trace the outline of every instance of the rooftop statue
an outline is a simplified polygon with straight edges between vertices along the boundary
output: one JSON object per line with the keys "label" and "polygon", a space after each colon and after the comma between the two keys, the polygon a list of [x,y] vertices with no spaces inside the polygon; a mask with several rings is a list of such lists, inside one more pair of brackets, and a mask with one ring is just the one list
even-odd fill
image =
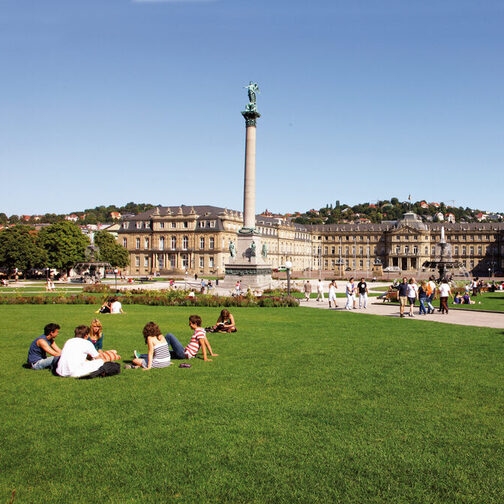
{"label": "rooftop statue", "polygon": [[250,81],[249,85],[244,88],[248,90],[249,105],[248,103],[247,106],[247,111],[257,111],[256,96],[256,92],[259,92],[259,88],[257,83],[252,83],[254,82]]}

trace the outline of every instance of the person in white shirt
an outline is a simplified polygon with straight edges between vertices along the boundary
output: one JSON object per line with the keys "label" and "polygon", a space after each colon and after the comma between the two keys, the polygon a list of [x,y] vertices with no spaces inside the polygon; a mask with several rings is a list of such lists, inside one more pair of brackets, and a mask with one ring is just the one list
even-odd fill
{"label": "person in white shirt", "polygon": [[100,357],[99,353],[88,339],[90,334],[90,327],[82,325],[75,328],[75,337],[68,340],[63,347],[57,366],[56,373],[62,377],[68,377],[81,378],[97,371],[103,366],[104,362]]}
{"label": "person in white shirt", "polygon": [[113,314],[119,314],[123,313],[122,306],[123,305],[119,302],[117,297],[113,297],[115,298],[112,298],[110,306],[110,313]]}
{"label": "person in white shirt", "polygon": [[353,308],[354,294],[354,280],[352,276],[347,283],[346,286],[346,294],[347,300],[345,308],[346,310],[350,310]]}
{"label": "person in white shirt", "polygon": [[321,300],[323,301],[324,299],[323,284],[321,279],[319,279],[317,285],[317,296],[316,300],[317,302]]}
{"label": "person in white shirt", "polygon": [[328,298],[329,302],[329,308],[331,308],[331,304],[332,302],[334,304],[334,308],[336,308],[336,290],[337,286],[335,281],[334,280],[330,283],[329,288]]}
{"label": "person in white shirt", "polygon": [[409,315],[410,317],[414,317],[413,310],[415,302],[418,296],[418,287],[416,283],[414,278],[410,278],[407,288],[407,294],[409,305]]}
{"label": "person in white shirt", "polygon": [[448,314],[448,297],[452,296],[450,285],[445,281],[447,280],[443,279],[439,287],[440,303],[440,309],[441,313],[445,313]]}

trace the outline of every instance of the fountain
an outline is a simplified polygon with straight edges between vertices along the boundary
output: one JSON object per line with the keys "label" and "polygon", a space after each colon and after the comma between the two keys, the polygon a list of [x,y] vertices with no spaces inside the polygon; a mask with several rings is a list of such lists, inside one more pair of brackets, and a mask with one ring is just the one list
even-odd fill
{"label": "fountain", "polygon": [[444,226],[441,226],[441,237],[439,243],[436,244],[435,253],[435,261],[427,261],[423,263],[423,267],[426,268],[437,269],[439,273],[439,280],[451,281],[455,273],[455,270],[459,270],[463,276],[467,278],[468,274],[463,264],[459,261],[453,259],[452,254],[451,245],[446,242]]}
{"label": "fountain", "polygon": [[91,232],[91,244],[86,247],[85,254],[85,261],[76,263],[73,267],[73,270],[71,276],[73,277],[77,276],[83,283],[94,283],[98,282],[105,277],[106,271],[107,269],[111,269],[111,265],[107,262],[97,261],[99,254],[99,247],[94,244],[94,234]]}

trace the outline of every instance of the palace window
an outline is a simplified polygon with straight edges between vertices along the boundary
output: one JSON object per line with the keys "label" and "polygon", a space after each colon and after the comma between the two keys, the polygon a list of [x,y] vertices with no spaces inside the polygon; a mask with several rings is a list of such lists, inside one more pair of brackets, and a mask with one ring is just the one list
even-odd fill
{"label": "palace window", "polygon": [[186,228],[190,227],[188,225],[188,221],[184,221],[183,223],[183,227]]}
{"label": "palace window", "polygon": [[183,242],[182,246],[183,250],[187,250],[188,248],[188,236],[183,236]]}
{"label": "palace window", "polygon": [[413,252],[414,254],[418,254],[418,247],[416,246],[413,247]]}
{"label": "palace window", "polygon": [[205,247],[205,239],[204,237],[200,237],[200,249],[204,249]]}
{"label": "palace window", "polygon": [[160,229],[164,229],[164,222],[160,222],[159,225]]}
{"label": "palace window", "polygon": [[217,221],[210,221],[210,228],[215,228],[216,222]]}
{"label": "palace window", "polygon": [[474,248],[472,245],[470,248],[470,255],[473,256],[474,254]]}
{"label": "palace window", "polygon": [[400,246],[396,246],[395,252],[396,254],[400,254]]}
{"label": "palace window", "polygon": [[139,267],[140,265],[140,258],[139,256],[135,256],[135,263],[136,267]]}
{"label": "palace window", "polygon": [[139,249],[140,247],[140,238],[136,238],[136,249]]}
{"label": "palace window", "polygon": [[478,255],[482,255],[482,246],[478,246]]}
{"label": "palace window", "polygon": [[149,247],[149,238],[145,238],[144,241],[144,249],[148,249]]}
{"label": "palace window", "polygon": [[456,246],[454,248],[454,253],[457,257],[459,254],[459,248],[460,247]]}
{"label": "palace window", "polygon": [[149,258],[150,257],[146,256],[144,258],[144,267],[147,268],[149,267]]}
{"label": "palace window", "polygon": [[171,238],[171,249],[174,250],[176,249],[176,238],[177,237],[173,236]]}
{"label": "palace window", "polygon": [[172,254],[171,256],[170,254],[170,265],[173,270],[176,266],[176,255]]}
{"label": "palace window", "polygon": [[462,252],[463,256],[466,256],[467,250],[465,246],[462,247]]}
{"label": "palace window", "polygon": [[140,223],[142,222],[136,222],[136,227],[137,229],[141,229],[142,224]]}
{"label": "palace window", "polygon": [[215,240],[214,237],[210,237],[209,240],[209,247],[210,249],[214,249],[215,244]]}
{"label": "palace window", "polygon": [[163,254],[158,254],[158,261],[159,267],[160,269],[164,269],[164,258]]}
{"label": "palace window", "polygon": [[171,228],[176,228],[176,222],[172,221],[171,224]]}
{"label": "palace window", "polygon": [[127,238],[123,238],[123,247],[126,248],[127,248]]}
{"label": "palace window", "polygon": [[165,238],[163,237],[162,236],[159,240],[159,250],[164,250],[165,246]]}
{"label": "palace window", "polygon": [[210,256],[209,259],[209,266],[210,268],[214,268],[215,262],[215,260],[213,256]]}
{"label": "palace window", "polygon": [[186,269],[188,268],[189,264],[188,255],[186,254],[182,254],[181,259],[182,257],[182,267]]}
{"label": "palace window", "polygon": [[204,258],[202,255],[199,259],[199,266],[200,268],[204,268]]}

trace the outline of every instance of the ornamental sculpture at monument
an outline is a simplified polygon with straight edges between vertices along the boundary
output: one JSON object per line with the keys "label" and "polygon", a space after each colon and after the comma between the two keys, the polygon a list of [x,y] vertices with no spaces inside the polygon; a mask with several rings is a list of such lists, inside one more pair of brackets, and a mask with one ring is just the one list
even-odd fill
{"label": "ornamental sculpture at monument", "polygon": [[[230,247],[230,255],[229,260],[225,265],[225,274],[224,285],[232,285],[240,279],[244,287],[263,288],[271,285],[271,265],[266,263],[267,254],[262,246],[260,234],[255,231],[255,197],[256,175],[256,122],[260,115],[257,109],[257,93],[259,89],[258,84],[251,81],[246,87],[248,94],[249,102],[242,114],[245,120],[246,130],[245,161],[244,181],[243,226],[238,232],[237,246]],[[262,254],[256,254],[256,250],[261,250]]]}

